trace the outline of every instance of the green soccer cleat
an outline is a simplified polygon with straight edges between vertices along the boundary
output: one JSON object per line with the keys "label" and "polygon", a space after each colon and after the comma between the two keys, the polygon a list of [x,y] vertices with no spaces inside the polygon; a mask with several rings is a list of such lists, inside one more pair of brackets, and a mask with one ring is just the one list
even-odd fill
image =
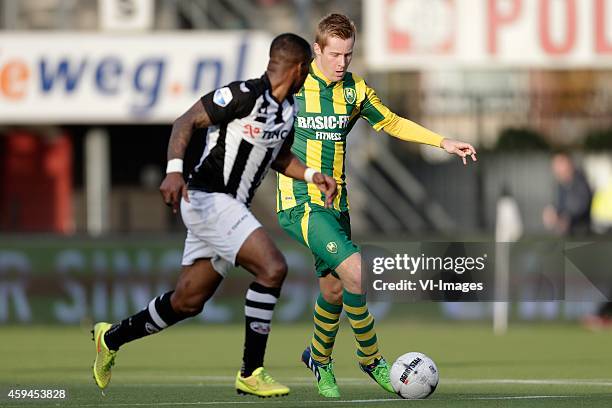
{"label": "green soccer cleat", "polygon": [[258,396],[262,398],[271,397],[285,396],[289,394],[290,390],[287,386],[279,383],[268,374],[263,367],[259,367],[248,377],[242,377],[240,370],[237,375],[235,382],[235,386],[238,394],[246,395],[248,394]]}
{"label": "green soccer cleat", "polygon": [[319,394],[328,398],[339,398],[340,394],[333,371],[333,363],[331,359],[329,363],[325,364],[322,364],[312,359],[310,347],[307,347],[302,354],[301,361],[314,373],[316,380]]}
{"label": "green soccer cleat", "polygon": [[395,393],[390,380],[390,369],[386,361],[383,357],[378,358],[372,364],[368,365],[360,365],[361,370],[370,376],[375,382],[379,384],[382,388],[391,393]]}
{"label": "green soccer cleat", "polygon": [[96,346],[96,358],[93,367],[93,376],[96,383],[100,389],[105,389],[109,384],[111,377],[111,369],[114,364],[117,351],[110,350],[106,345],[104,341],[104,334],[111,328],[111,324],[105,322],[102,322],[95,324],[94,329],[92,332],[94,341]]}

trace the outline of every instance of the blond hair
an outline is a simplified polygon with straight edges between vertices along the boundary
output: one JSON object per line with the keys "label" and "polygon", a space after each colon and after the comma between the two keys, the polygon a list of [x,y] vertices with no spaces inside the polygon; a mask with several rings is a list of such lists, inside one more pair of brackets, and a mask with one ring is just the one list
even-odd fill
{"label": "blond hair", "polygon": [[323,49],[327,43],[328,37],[337,37],[343,40],[354,38],[356,34],[356,28],[354,22],[344,15],[335,13],[332,13],[323,18],[318,24],[315,38],[315,42]]}

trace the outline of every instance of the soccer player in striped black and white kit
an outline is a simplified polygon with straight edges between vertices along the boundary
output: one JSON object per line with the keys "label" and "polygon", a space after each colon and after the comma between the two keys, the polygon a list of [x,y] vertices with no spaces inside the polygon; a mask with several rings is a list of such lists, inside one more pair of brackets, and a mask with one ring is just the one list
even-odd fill
{"label": "soccer player in striped black and white kit", "polygon": [[[289,388],[275,381],[262,366],[273,313],[287,269],[283,256],[248,208],[256,189],[270,167],[286,176],[311,183],[323,193],[330,206],[336,194],[336,183],[333,178],[306,167],[290,150],[293,140],[293,124],[297,109],[293,95],[304,83],[312,56],[310,46],[304,39],[293,34],[282,34],[272,41],[267,71],[261,78],[232,83],[206,95],[175,121],[169,143],[167,175],[160,188],[164,201],[176,211],[180,203],[182,218],[188,230],[183,254],[182,269],[175,290],[156,297],[140,312],[116,324],[98,323],[94,328],[97,355],[93,370],[96,382],[101,389],[108,385],[117,350],[125,343],[160,331],[184,319],[199,314],[232,266],[240,265],[256,276],[246,293],[245,308],[246,329],[242,369],[237,374],[235,385],[238,393],[265,396],[288,395]],[[195,128],[207,128],[206,146],[199,162],[185,184],[182,174],[182,158]]]}

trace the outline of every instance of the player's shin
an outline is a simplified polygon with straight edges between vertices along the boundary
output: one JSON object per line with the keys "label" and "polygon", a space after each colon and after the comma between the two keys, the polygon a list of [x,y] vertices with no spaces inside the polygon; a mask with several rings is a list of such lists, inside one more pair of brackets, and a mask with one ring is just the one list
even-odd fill
{"label": "player's shin", "polygon": [[274,308],[280,294],[280,288],[266,287],[254,281],[250,286],[247,292],[245,302],[245,338],[243,360],[243,364],[241,370],[241,377],[249,377],[256,369],[263,366],[264,357]]}
{"label": "player's shin", "polygon": [[107,346],[111,350],[118,350],[121,345],[148,335],[156,333],[182,320],[188,316],[177,313],[172,307],[170,299],[173,292],[171,291],[152,299],[148,306],[141,311],[115,324],[108,330],[104,336],[104,340]]}
{"label": "player's shin", "polygon": [[369,312],[366,303],[365,294],[357,294],[348,292],[344,289],[343,296],[343,301],[346,314],[354,333],[357,346],[357,355],[359,359],[361,369],[367,374],[384,389],[389,392],[394,393],[394,389],[391,385],[389,367],[385,360],[380,353],[376,333],[374,327],[374,318]]}
{"label": "player's shin", "polygon": [[337,332],[338,332],[340,315],[342,311],[342,304],[338,305],[332,304],[326,301],[320,293],[315,305],[314,314],[313,312],[314,328],[313,335],[310,346],[312,359],[322,364],[327,364],[330,360]]}
{"label": "player's shin", "polygon": [[366,303],[366,298],[364,294],[356,294],[344,290],[343,297],[344,309],[354,333],[357,346],[357,355],[361,365],[368,365],[381,357],[378,347],[377,337],[374,326],[374,318],[369,312]]}

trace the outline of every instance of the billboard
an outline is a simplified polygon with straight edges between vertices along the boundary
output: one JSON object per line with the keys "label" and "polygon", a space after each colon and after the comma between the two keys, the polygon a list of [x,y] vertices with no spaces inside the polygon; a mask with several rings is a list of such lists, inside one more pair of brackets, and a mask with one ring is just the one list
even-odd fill
{"label": "billboard", "polygon": [[[93,321],[118,321],[142,309],[154,297],[174,288],[180,269],[184,236],[146,237],[113,237],[96,239],[79,237],[58,240],[52,237],[24,237],[0,238],[0,327],[15,324],[89,324]],[[373,281],[368,293],[370,311],[379,319],[398,317],[418,319],[483,319],[492,316],[492,302],[460,301],[456,298],[451,302],[433,301],[429,298],[420,298],[398,286],[389,289],[404,300],[387,298],[384,292],[376,293],[379,283]],[[312,254],[304,247],[295,242],[279,239],[278,244],[286,259],[290,271],[284,284],[280,301],[275,310],[275,321],[312,321],[312,306],[319,293],[312,262]],[[571,289],[565,297],[571,302],[532,302],[540,287],[546,289],[546,281],[538,278],[529,285],[515,286],[525,301],[515,302],[513,316],[522,319],[575,319],[592,310],[597,299],[588,280],[579,280],[572,266],[566,287]],[[244,321],[244,296],[254,277],[241,268],[233,269],[203,311],[192,321],[217,323]],[[605,268],[587,272],[589,265],[598,266],[606,263],[611,243],[597,243],[569,249],[569,259],[589,276],[610,280]],[[400,248],[405,251],[426,248],[411,242],[380,241],[365,244],[369,249]],[[541,260],[522,253],[518,263],[526,274],[541,276]],[[376,279],[392,278],[397,271],[388,270]],[[478,243],[458,244],[452,250],[471,247],[475,249]],[[539,243],[535,250],[550,245],[559,246],[555,241]],[[442,248],[446,244],[437,242],[424,245]],[[422,268],[415,277],[431,275]],[[491,258],[487,262],[494,262],[494,252]]]}
{"label": "billboard", "polygon": [[[88,324],[93,321],[117,321],[142,309],[154,297],[173,289],[180,271],[184,236],[157,238],[126,238],[120,237],[93,239],[78,237],[60,240],[47,237],[31,237],[0,239],[0,327],[10,324]],[[286,322],[312,318],[312,306],[318,294],[318,286],[312,270],[312,255],[300,244],[282,241],[280,246],[292,272],[283,285],[283,296],[275,311],[275,319]],[[211,300],[207,302],[204,311],[193,320],[200,322],[219,322],[244,321],[244,296],[254,277],[241,268],[231,271]],[[372,305],[378,317],[383,317],[389,310],[389,304]]]}
{"label": "billboard", "polygon": [[141,122],[158,123],[171,122],[206,92],[235,80],[261,76],[265,70],[271,38],[268,34],[256,32],[215,32],[143,34],[108,34],[72,32],[54,33],[18,33],[0,34],[0,123],[9,124],[56,123],[120,123]]}
{"label": "billboard", "polygon": [[437,68],[487,68],[530,67],[551,68],[612,67],[612,0],[377,0],[364,2],[366,59],[369,67],[376,70],[428,69]]}

